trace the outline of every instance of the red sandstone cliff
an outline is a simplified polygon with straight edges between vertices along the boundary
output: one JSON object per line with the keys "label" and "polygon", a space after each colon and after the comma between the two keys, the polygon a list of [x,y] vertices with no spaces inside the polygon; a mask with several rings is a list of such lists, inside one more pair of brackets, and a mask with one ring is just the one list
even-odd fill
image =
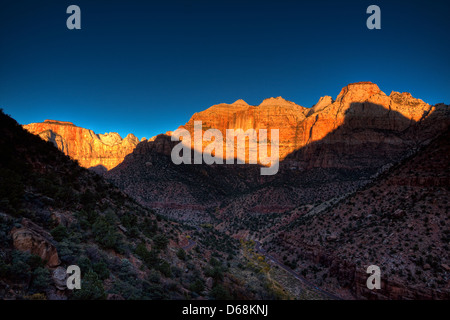
{"label": "red sandstone cliff", "polygon": [[[433,114],[448,113],[448,107],[443,105],[439,106],[432,106],[419,99],[415,99],[408,93],[392,92],[388,97],[377,85],[370,82],[360,82],[345,86],[335,101],[329,96],[322,97],[316,105],[310,109],[305,108],[279,97],[266,99],[258,106],[250,106],[241,99],[231,104],[221,104],[215,105],[202,112],[195,113],[185,126],[180,127],[187,129],[193,138],[194,126],[194,121],[202,121],[203,131],[212,128],[219,129],[225,138],[226,129],[269,129],[279,129],[280,148],[279,152],[281,161],[291,153],[315,142],[319,142],[328,145],[346,142],[347,146],[340,146],[338,152],[346,153],[342,148],[349,148],[353,152],[355,148],[365,148],[367,143],[386,143],[393,149],[401,145],[404,150],[405,141],[393,135],[388,135],[380,130],[387,130],[397,133],[401,133]],[[317,147],[296,157],[303,167],[335,167],[340,165],[328,153],[317,154]],[[420,137],[409,136],[409,144],[418,144],[432,137],[444,127],[439,127],[428,135]],[[345,131],[334,132],[341,127],[345,127]],[[448,120],[447,115],[442,115],[442,119]],[[210,143],[205,142],[203,148]]]}
{"label": "red sandstone cliff", "polygon": [[[314,107],[308,109],[280,97],[265,99],[259,106],[251,106],[241,99],[231,104],[222,103],[195,114],[182,128],[187,129],[194,138],[194,121],[202,121],[202,131],[212,128],[220,130],[225,140],[227,129],[267,129],[270,140],[270,129],[279,129],[279,148],[280,162],[288,157],[286,165],[304,169],[315,168],[350,168],[359,167],[369,164],[375,166],[382,165],[386,156],[390,158],[409,149],[414,148],[428,141],[449,124],[449,108],[445,105],[432,106],[406,93],[393,92],[388,96],[375,84],[367,81],[346,85],[334,101],[330,96],[322,97]],[[51,141],[61,150],[87,168],[101,166],[109,170],[121,163],[126,155],[130,154],[139,142],[132,133],[123,139],[117,133],[97,134],[90,130],[78,127],[69,122],[64,122],[47,120],[43,123],[34,123],[23,126],[29,131],[40,136],[45,140]],[[373,156],[369,154],[363,160],[352,156],[372,148],[381,158],[368,163]],[[153,147],[160,150],[169,155],[172,147],[166,144]],[[162,141],[152,138],[149,142],[155,144]],[[428,121],[434,125],[420,125]],[[211,142],[204,142],[203,149]],[[350,154],[351,158],[345,159]]]}
{"label": "red sandstone cliff", "polygon": [[46,120],[42,123],[32,123],[24,126],[25,129],[34,134],[38,135],[44,140],[53,142],[59,149],[72,158],[78,160],[81,166],[88,168],[100,166],[109,171],[123,161],[124,157],[133,151],[139,141],[132,133],[123,139],[116,133],[100,134],[96,134],[91,130],[79,127],[70,122],[66,122],[50,120]]}

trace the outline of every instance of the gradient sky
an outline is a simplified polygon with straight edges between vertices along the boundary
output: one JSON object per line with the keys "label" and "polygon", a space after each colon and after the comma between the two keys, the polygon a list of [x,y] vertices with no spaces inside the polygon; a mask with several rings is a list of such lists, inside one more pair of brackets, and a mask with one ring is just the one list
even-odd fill
{"label": "gradient sky", "polygon": [[[329,95],[335,98],[343,87],[351,82],[370,81],[378,84],[387,95],[392,91],[409,92],[431,104],[450,101],[450,1],[293,1],[197,0],[175,1],[99,0],[9,1],[1,0],[0,5],[0,107],[22,124],[50,119],[69,121],[99,133],[115,131],[123,137],[130,132],[141,138],[172,130],[187,122],[192,114],[222,102],[231,103],[240,98],[256,106],[265,98],[280,96],[306,107],[314,105],[320,96]],[[66,9],[71,3],[81,7],[81,30],[67,30],[66,25]],[[372,3],[381,7],[382,30],[368,30],[366,9]]]}

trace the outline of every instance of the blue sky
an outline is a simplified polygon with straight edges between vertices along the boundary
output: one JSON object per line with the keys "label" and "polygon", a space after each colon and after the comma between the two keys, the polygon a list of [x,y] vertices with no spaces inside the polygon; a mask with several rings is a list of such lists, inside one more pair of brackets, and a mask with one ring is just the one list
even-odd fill
{"label": "blue sky", "polygon": [[[388,95],[391,91],[411,92],[413,96],[432,104],[440,102],[450,103],[450,36],[450,1],[262,1],[229,0],[199,1],[141,1],[105,0],[4,1],[0,5],[0,107],[22,124],[50,119],[70,121],[99,133],[115,131],[123,137],[131,132],[140,137],[148,137],[174,129],[188,121],[191,115],[218,103],[242,99],[256,106],[265,98],[280,96],[310,108],[321,96],[328,95],[335,97],[346,84],[359,81],[373,81]],[[66,25],[66,7],[76,3],[81,9],[81,30],[67,30]],[[381,7],[381,30],[368,30],[366,9],[372,3]]]}

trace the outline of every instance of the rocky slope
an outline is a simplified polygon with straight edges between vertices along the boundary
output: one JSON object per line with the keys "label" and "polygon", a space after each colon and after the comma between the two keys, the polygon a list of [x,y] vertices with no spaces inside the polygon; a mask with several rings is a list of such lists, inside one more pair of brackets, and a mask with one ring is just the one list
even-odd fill
{"label": "rocky slope", "polygon": [[[182,231],[179,226],[162,221],[152,210],[137,205],[133,200],[105,181],[98,175],[81,167],[48,142],[43,141],[22,128],[12,119],[0,112],[0,174],[0,299],[135,299],[182,298],[186,289],[179,285],[167,290],[167,286],[174,281],[168,272],[178,264],[175,252],[181,245]],[[73,264],[80,266],[82,274],[82,289],[73,291],[66,289],[66,267]],[[153,264],[146,260],[142,246],[153,249]],[[157,272],[156,281],[148,281],[152,273]],[[64,124],[75,130],[79,130],[69,124]]]}
{"label": "rocky slope", "polygon": [[118,134],[113,132],[106,134],[96,134],[91,130],[79,127],[70,122],[66,122],[50,120],[46,120],[42,123],[32,123],[24,126],[25,129],[34,134],[38,135],[46,141],[50,141],[60,150],[73,159],[77,160],[82,167],[89,168],[93,168],[100,172],[111,169],[121,163],[126,155],[132,152],[139,141],[132,133],[123,139]]}
{"label": "rocky slope", "polygon": [[[450,266],[449,245],[450,235],[449,222],[450,170],[448,165],[450,160],[450,131],[447,131],[414,155],[405,159],[381,175],[369,185],[320,212],[310,208],[299,209],[296,218],[282,226],[264,240],[267,248],[292,268],[303,274],[316,284],[334,291],[341,295],[362,299],[441,299],[448,300],[450,296]],[[369,290],[366,286],[367,275],[366,270],[369,265],[378,265],[381,269],[381,290]]]}
{"label": "rocky slope", "polygon": [[153,140],[140,143],[132,153],[126,157],[120,165],[105,174],[106,178],[118,186],[128,194],[132,195],[137,201],[146,206],[150,206],[162,214],[169,217],[199,223],[211,222],[214,218],[209,212],[215,210],[219,203],[232,194],[242,192],[258,184],[259,174],[259,166],[255,165],[187,165],[183,164],[175,165],[171,160],[170,153],[174,145],[178,143],[171,141],[170,136],[160,135]]}
{"label": "rocky slope", "polygon": [[[194,232],[181,224],[168,221],[150,209],[143,207],[98,175],[82,167],[61,152],[51,142],[46,142],[25,130],[15,121],[0,111],[0,299],[83,299],[201,299],[212,298],[267,299],[276,297],[264,281],[249,283],[250,277],[240,269],[241,276],[236,276],[238,261],[238,242],[207,229]],[[81,290],[69,290],[66,286],[66,270],[69,265],[78,265],[81,269]]]}

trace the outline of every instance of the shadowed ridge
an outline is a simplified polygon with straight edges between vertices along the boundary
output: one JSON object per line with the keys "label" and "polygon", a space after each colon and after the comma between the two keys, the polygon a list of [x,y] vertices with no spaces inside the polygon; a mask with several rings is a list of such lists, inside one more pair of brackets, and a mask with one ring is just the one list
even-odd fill
{"label": "shadowed ridge", "polygon": [[[326,274],[331,281],[321,281],[326,290],[337,290],[351,298],[362,299],[427,300],[432,299],[449,300],[450,291],[446,281],[442,281],[442,276],[450,272],[448,261],[448,229],[445,222],[448,216],[448,206],[450,175],[448,168],[450,131],[447,126],[446,131],[431,140],[429,144],[380,173],[372,182],[354,192],[344,194],[333,203],[300,207],[290,213],[297,217],[268,237],[265,248],[278,256],[296,257],[291,267],[309,270],[313,267],[316,274]],[[366,285],[367,276],[366,267],[374,263],[390,276],[382,278],[381,290],[369,290]],[[308,278],[313,280],[313,274],[306,272]]]}

